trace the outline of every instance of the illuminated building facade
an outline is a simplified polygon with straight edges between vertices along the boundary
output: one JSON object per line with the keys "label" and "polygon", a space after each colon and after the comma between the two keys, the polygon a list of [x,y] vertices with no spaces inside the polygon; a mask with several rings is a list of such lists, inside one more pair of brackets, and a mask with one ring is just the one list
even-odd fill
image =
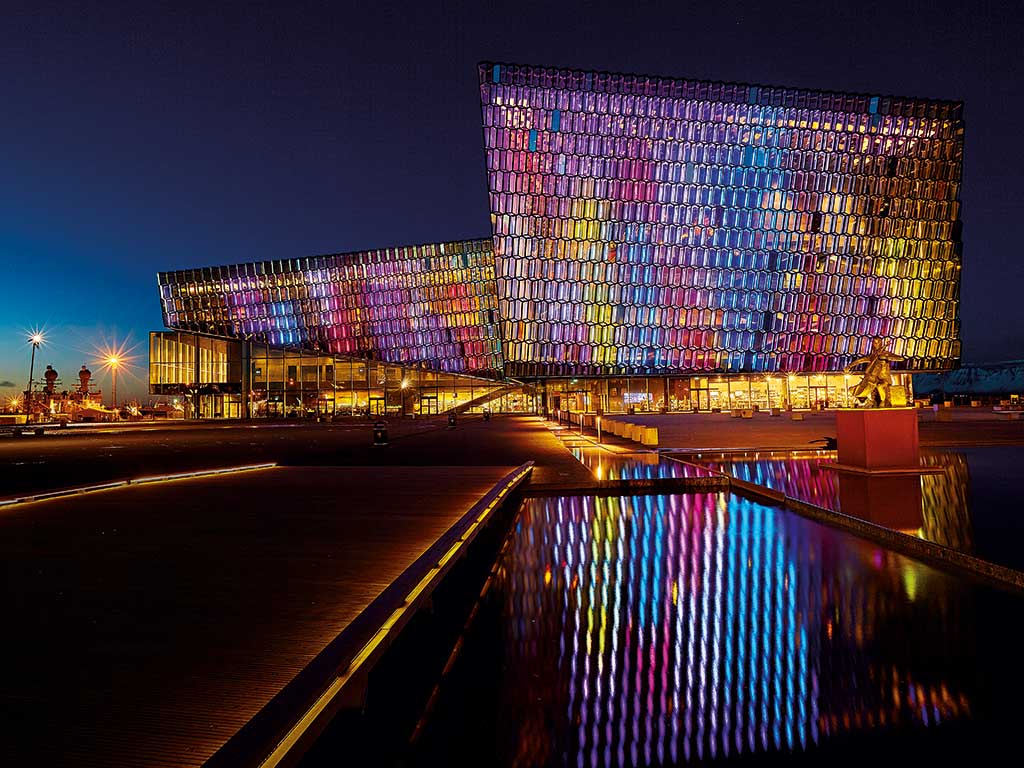
{"label": "illuminated building facade", "polygon": [[351,253],[162,273],[158,275],[165,324],[171,328],[253,339],[275,346],[374,359],[397,364],[423,366],[442,371],[500,377],[502,366],[496,325],[492,246],[487,239],[390,248]]}
{"label": "illuminated building facade", "polygon": [[[529,382],[543,394],[538,407],[573,411],[853,406],[846,366],[869,351],[872,338],[883,337],[898,356],[894,402],[910,397],[910,372],[945,371],[959,366],[960,196],[964,128],[960,103],[486,63],[478,66],[492,238],[163,273],[158,277],[166,325],[175,331],[232,340],[241,372],[229,382],[206,381],[194,367],[168,382],[157,339],[152,387],[226,385],[241,392],[258,383],[251,345],[263,345],[268,371],[277,353],[329,357],[316,375],[316,399],[343,360],[416,372]],[[301,362],[284,366],[278,385],[288,388],[290,366],[301,380]],[[351,370],[349,382],[389,377]]]}
{"label": "illuminated building facade", "polygon": [[[165,325],[174,330],[150,334],[150,392],[180,396],[188,415],[212,417],[329,415],[368,413],[437,413],[463,406],[502,388],[502,356],[497,334],[496,301],[491,240],[482,239],[380,249],[368,251],[160,273],[158,278]],[[506,400],[494,407],[531,408],[518,400]]]}
{"label": "illuminated building facade", "polygon": [[[506,374],[524,377],[638,377],[711,373],[752,375],[761,392],[742,386],[751,401],[819,401],[845,394],[845,382],[833,375],[868,350],[872,336],[891,338],[892,351],[906,358],[903,370],[945,370],[959,364],[960,187],[963,143],[962,103],[943,102],[486,63],[478,67]],[[636,400],[697,402],[699,394],[665,381],[644,389],[624,383],[614,388]],[[715,405],[713,379],[696,383],[709,408]],[[803,396],[782,394],[791,373]]]}

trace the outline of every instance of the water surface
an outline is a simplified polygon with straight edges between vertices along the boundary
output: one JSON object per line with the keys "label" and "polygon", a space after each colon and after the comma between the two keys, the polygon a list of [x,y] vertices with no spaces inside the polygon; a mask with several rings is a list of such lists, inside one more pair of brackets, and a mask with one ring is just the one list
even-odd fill
{"label": "water surface", "polygon": [[884,525],[1018,570],[1024,570],[1024,523],[1017,511],[1021,496],[1018,467],[1024,462],[1024,446],[993,446],[986,447],[922,450],[921,463],[925,473],[910,476],[870,478],[834,471],[835,452],[817,451],[677,454],[682,458],[750,482],[780,491],[788,496]]}
{"label": "water surface", "polygon": [[[1007,711],[1001,690],[984,685],[999,664],[1015,663],[1000,644],[998,653],[979,650],[979,609],[988,627],[996,609],[1021,608],[1015,598],[996,596],[928,567],[785,511],[725,493],[600,498],[578,497],[531,499],[524,504],[478,616],[429,720],[416,755],[421,764],[469,759],[480,765],[535,766],[640,766],[798,755],[836,758],[860,747],[918,754],[968,745],[981,734],[1004,733],[993,724]],[[1013,686],[1017,670],[1000,682]]]}

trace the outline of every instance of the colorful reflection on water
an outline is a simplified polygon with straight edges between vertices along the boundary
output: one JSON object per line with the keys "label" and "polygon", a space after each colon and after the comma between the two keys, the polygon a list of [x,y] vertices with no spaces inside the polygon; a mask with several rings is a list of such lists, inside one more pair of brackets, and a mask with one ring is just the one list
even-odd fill
{"label": "colorful reflection on water", "polygon": [[617,453],[592,445],[570,444],[568,446],[574,457],[590,470],[598,480],[632,480],[693,477],[707,477],[715,474],[707,468],[683,461],[676,460],[651,452]]}
{"label": "colorful reflection on water", "polygon": [[[940,573],[794,515],[727,494],[692,494],[664,496],[544,498],[525,502],[488,597],[501,628],[487,639],[501,647],[494,701],[485,704],[497,709],[496,755],[478,755],[484,765],[644,766],[821,749],[848,735],[872,729],[923,730],[971,715],[973,675],[949,668],[949,658],[971,658],[971,606],[967,594]],[[471,673],[475,686],[488,670]]]}
{"label": "colorful reflection on water", "polygon": [[920,475],[869,478],[835,471],[828,467],[835,461],[835,452],[821,451],[687,454],[685,458],[742,480],[780,491],[790,497],[872,521],[969,554],[974,551],[974,539],[968,502],[968,463],[964,455],[951,451],[922,451],[921,463],[926,472]]}

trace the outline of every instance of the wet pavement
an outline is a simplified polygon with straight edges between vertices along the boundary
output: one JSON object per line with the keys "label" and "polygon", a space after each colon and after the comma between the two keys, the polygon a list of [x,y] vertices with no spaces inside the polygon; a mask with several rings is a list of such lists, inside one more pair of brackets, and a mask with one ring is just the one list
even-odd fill
{"label": "wet pavement", "polygon": [[0,439],[0,498],[142,476],[268,462],[291,466],[515,466],[529,460],[536,461],[535,483],[567,483],[590,479],[590,474],[564,450],[540,418],[525,416],[493,416],[488,422],[471,416],[458,418],[457,427],[449,430],[446,417],[422,419],[388,419],[389,446],[372,446],[372,421],[358,418],[329,424],[301,423],[201,423],[125,429],[114,435],[98,430],[79,430],[77,434]]}

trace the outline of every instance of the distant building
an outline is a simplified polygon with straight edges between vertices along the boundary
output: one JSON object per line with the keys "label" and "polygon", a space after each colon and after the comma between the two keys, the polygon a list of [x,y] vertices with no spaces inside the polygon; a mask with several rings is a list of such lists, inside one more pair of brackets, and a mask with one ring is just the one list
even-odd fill
{"label": "distant building", "polygon": [[914,376],[914,386],[918,396],[945,396],[1007,397],[1024,393],[1024,361],[1006,361],[1006,362],[978,365],[965,365],[957,370],[933,374],[919,374]]}

